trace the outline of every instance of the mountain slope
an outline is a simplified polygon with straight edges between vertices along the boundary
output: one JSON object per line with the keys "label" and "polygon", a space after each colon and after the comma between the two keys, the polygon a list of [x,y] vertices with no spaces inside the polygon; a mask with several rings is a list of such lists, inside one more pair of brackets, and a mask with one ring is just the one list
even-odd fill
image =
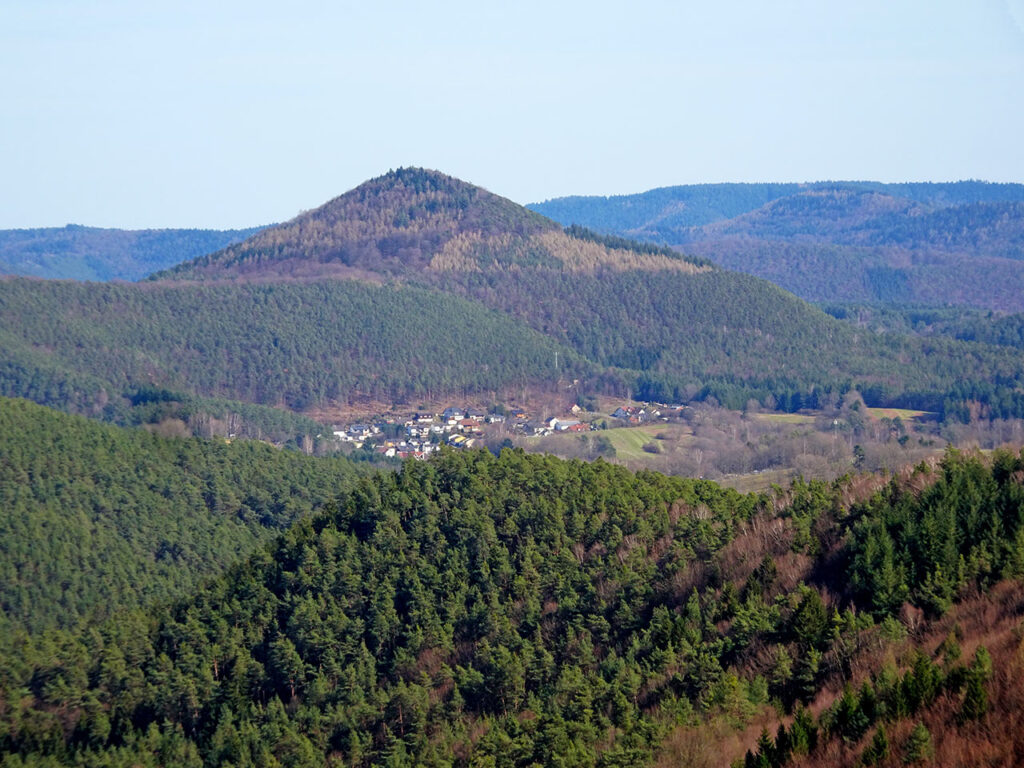
{"label": "mountain slope", "polygon": [[[1024,362],[1010,350],[942,339],[910,339],[853,329],[764,281],[718,269],[660,248],[557,225],[502,198],[436,172],[408,168],[380,177],[291,222],[264,230],[241,244],[179,266],[137,286],[82,286],[10,280],[0,284],[0,339],[7,338],[0,380],[5,394],[51,393],[44,402],[68,406],[80,388],[60,379],[60,370],[106,387],[78,408],[106,411],[102,398],[134,398],[137,390],[159,388],[301,410],[370,398],[394,402],[500,392],[535,384],[551,392],[561,381],[581,389],[669,401],[714,397],[735,408],[752,398],[792,410],[835,401],[851,388],[860,389],[869,404],[965,414],[970,399],[992,416],[1024,415]],[[842,196],[817,192],[791,205],[834,205]],[[873,211],[883,203],[875,192],[853,192]]]}
{"label": "mountain slope", "polygon": [[684,246],[690,254],[708,259],[726,269],[745,272],[769,281],[809,301],[823,303],[882,303],[890,307],[921,306],[956,306],[1012,312],[1024,311],[1024,264],[1018,259],[965,254],[956,252],[811,242],[794,239],[760,239],[726,236],[718,239],[689,242]]}
{"label": "mountain slope", "polygon": [[[408,462],[400,473],[365,478],[320,517],[297,524],[273,546],[176,605],[124,616],[86,633],[26,640],[0,659],[0,751],[19,765],[239,765],[608,766],[681,763],[686,755],[680,736],[716,745],[712,766],[743,758],[744,731],[756,722],[781,726],[749,744],[766,765],[815,764],[868,764],[874,728],[905,734],[921,718],[946,734],[935,741],[955,765],[956,739],[981,746],[1003,714],[1019,720],[1021,586],[999,581],[1024,569],[1020,474],[1024,457],[998,451],[990,460],[950,453],[940,466],[924,466],[891,479],[863,478],[831,486],[800,482],[774,498],[742,496],[707,483],[506,451],[498,458],[484,452],[447,452],[427,463]],[[1006,765],[1021,747],[1022,732],[1011,728],[985,750]],[[893,759],[912,763],[914,752],[902,738],[885,748]]]}
{"label": "mountain slope", "polygon": [[228,248],[155,275],[154,279],[234,279],[250,277],[302,277],[345,276],[366,277],[368,273],[387,276],[404,276],[433,271],[477,271],[481,269],[544,266],[585,273],[601,267],[616,269],[642,268],[692,271],[696,268],[681,256],[670,252],[639,254],[632,250],[604,248],[567,236],[555,222],[485,190],[437,172],[418,169],[400,169],[370,181],[316,209]]}
{"label": "mountain slope", "polygon": [[67,415],[25,401],[0,399],[0,635],[21,628],[37,631],[54,626],[71,626],[125,608],[177,598],[193,591],[202,581],[248,555],[261,544],[338,493],[357,476],[356,466],[343,459],[316,459],[251,441],[229,444],[219,441],[160,438],[145,431],[122,429]]}
{"label": "mountain slope", "polygon": [[156,230],[119,230],[69,225],[62,228],[0,230],[0,274],[28,276],[44,278],[104,281],[113,280],[138,280],[153,272],[222,248],[231,243],[241,241],[257,232],[260,228],[233,230],[166,229]]}
{"label": "mountain slope", "polygon": [[[369,395],[393,400],[462,391],[487,391],[570,375],[587,388],[670,401],[712,396],[740,408],[752,397],[789,408],[813,406],[856,386],[872,405],[901,405],[943,413],[947,400],[978,399],[1004,416],[1024,411],[1024,397],[1002,394],[1024,378],[1024,365],[1010,351],[947,341],[884,337],[852,329],[763,281],[715,269],[660,248],[557,225],[491,193],[433,171],[406,168],[375,179],[288,223],[262,231],[247,241],[157,275],[138,292],[123,294],[113,304],[129,304],[138,327],[113,346],[90,292],[64,298],[67,324],[87,334],[73,343],[104,350],[95,369],[131,371],[129,385],[152,376],[154,383],[181,388],[192,370],[192,391],[302,408]],[[13,328],[32,312],[25,293],[16,310],[6,313]],[[20,339],[37,351],[53,344],[27,328]],[[225,347],[243,338],[241,358],[225,366]],[[854,191],[874,210],[880,206],[877,193]],[[814,205],[832,205],[836,195],[815,191]],[[184,323],[183,341],[168,340],[168,329]],[[374,287],[365,283],[400,281],[401,287]],[[558,348],[563,370],[552,369]],[[460,357],[449,361],[448,349],[460,349]],[[356,277],[357,283],[322,279]]]}
{"label": "mountain slope", "polygon": [[[380,286],[358,282],[209,284],[148,283],[137,285],[85,284],[12,279],[0,282],[0,338],[10,373],[0,394],[49,393],[53,406],[66,407],[77,388],[60,386],[60,372],[102,383],[110,400],[146,389],[159,388],[300,410],[332,400],[432,398],[463,391],[494,391],[536,383],[555,383],[561,374],[582,377],[590,367],[578,355],[510,318],[463,299],[412,286]],[[50,387],[34,387],[40,377],[53,382]]]}
{"label": "mountain slope", "polygon": [[527,207],[566,225],[576,223],[603,232],[629,234],[644,240],[660,237],[662,242],[681,242],[680,235],[687,230],[730,219],[749,213],[780,199],[808,193],[833,192],[873,193],[916,203],[928,209],[936,209],[980,203],[1024,203],[1024,185],[963,181],[952,183],[925,183],[833,182],[760,184],[701,184],[660,188],[637,194],[606,197],[573,196],[531,204]]}
{"label": "mountain slope", "polygon": [[530,206],[567,224],[573,223],[676,247],[720,265],[766,278],[811,301],[863,301],[972,306],[1009,311],[1024,311],[1024,263],[1024,185],[960,182],[953,184],[879,184],[866,181],[799,185],[708,185],[672,188],[616,198],[568,198]]}

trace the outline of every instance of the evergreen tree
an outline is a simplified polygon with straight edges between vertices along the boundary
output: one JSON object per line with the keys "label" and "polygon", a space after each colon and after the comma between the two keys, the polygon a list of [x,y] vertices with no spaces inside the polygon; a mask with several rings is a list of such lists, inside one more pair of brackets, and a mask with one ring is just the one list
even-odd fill
{"label": "evergreen tree", "polygon": [[869,766],[878,764],[885,760],[889,754],[889,743],[886,731],[884,725],[880,725],[875,732],[869,745],[865,749],[861,758],[864,765]]}
{"label": "evergreen tree", "polygon": [[931,759],[934,753],[931,733],[922,722],[918,722],[909,735],[905,750],[904,763],[913,764],[923,763]]}

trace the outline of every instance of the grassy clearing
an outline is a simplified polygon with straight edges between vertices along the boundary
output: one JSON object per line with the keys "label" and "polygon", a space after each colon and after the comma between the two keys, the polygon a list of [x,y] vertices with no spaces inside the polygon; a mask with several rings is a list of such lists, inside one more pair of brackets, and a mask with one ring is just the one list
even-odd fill
{"label": "grassy clearing", "polygon": [[934,416],[934,414],[926,411],[894,408],[878,408],[870,407],[866,409],[872,417],[877,419],[886,418],[893,419],[897,417],[904,421],[916,420],[927,417]]}
{"label": "grassy clearing", "polygon": [[812,415],[797,413],[758,413],[753,415],[756,419],[767,422],[799,425],[808,424],[813,424],[816,418]]}
{"label": "grassy clearing", "polygon": [[756,473],[750,473],[739,475],[725,475],[715,481],[723,486],[733,488],[742,493],[760,492],[768,490],[773,484],[787,487],[792,479],[797,475],[796,469],[788,469],[766,470]]}
{"label": "grassy clearing", "polygon": [[643,445],[653,442],[660,442],[655,439],[655,435],[663,432],[667,434],[679,431],[679,427],[670,428],[660,425],[648,425],[637,427],[619,428],[602,431],[601,434],[607,437],[615,448],[617,458],[626,461],[633,461],[649,459],[657,455],[643,451]]}
{"label": "grassy clearing", "polygon": [[[671,471],[670,466],[672,458],[688,448],[693,439],[692,431],[689,426],[676,423],[652,423],[641,426],[616,428],[594,431],[580,435],[557,434],[539,438],[519,438],[517,442],[527,450],[545,452],[567,457],[580,455],[581,441],[592,441],[600,438],[608,440],[615,449],[615,456],[607,458],[635,469],[645,468],[660,471]],[[658,453],[651,453],[643,450],[643,446],[653,442],[662,450]]]}

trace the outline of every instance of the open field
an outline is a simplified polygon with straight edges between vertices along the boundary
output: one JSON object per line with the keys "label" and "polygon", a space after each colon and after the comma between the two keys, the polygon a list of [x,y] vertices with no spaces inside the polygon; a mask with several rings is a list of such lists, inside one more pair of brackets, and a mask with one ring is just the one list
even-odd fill
{"label": "open field", "polygon": [[[685,447],[685,439],[692,436],[692,430],[685,426],[677,424],[655,424],[636,427],[628,427],[605,430],[601,433],[609,439],[616,450],[616,456],[623,461],[641,461],[646,464],[660,455],[644,451],[643,446],[652,443],[659,446],[664,453],[668,447],[677,448]],[[665,440],[657,439],[658,434],[668,439]]]}
{"label": "open field", "polygon": [[752,414],[753,418],[762,421],[771,423],[796,425],[813,424],[815,420],[815,416],[810,414],[796,413],[776,413],[760,413]]}
{"label": "open field", "polygon": [[934,416],[934,414],[926,411],[894,408],[880,408],[868,407],[867,410],[872,417],[877,419],[886,418],[895,419],[897,417],[904,421],[920,420],[926,418]]}
{"label": "open field", "polygon": [[773,484],[784,487],[788,486],[789,482],[799,474],[795,469],[776,469],[757,472],[733,475],[725,475],[715,480],[721,485],[732,488],[742,493],[749,493],[769,490]]}
{"label": "open field", "polygon": [[[635,427],[620,427],[580,434],[556,434],[543,437],[516,438],[516,444],[531,452],[545,452],[564,457],[595,458],[599,456],[634,469],[644,468],[659,471],[673,473],[673,461],[688,449],[693,439],[692,429],[685,423],[670,423],[659,422]],[[644,445],[658,445],[658,452],[644,451]]]}

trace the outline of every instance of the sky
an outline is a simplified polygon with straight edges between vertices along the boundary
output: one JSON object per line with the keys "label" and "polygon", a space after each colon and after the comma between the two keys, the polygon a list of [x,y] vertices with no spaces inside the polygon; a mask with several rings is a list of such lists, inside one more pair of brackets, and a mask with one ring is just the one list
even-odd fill
{"label": "sky", "polygon": [[933,0],[645,2],[365,2],[190,2],[0,0],[0,229],[65,225],[234,228],[284,221],[399,165],[439,169],[524,204],[571,194],[628,194],[662,186],[692,183],[864,179],[887,181],[983,180],[1024,182],[1024,0]]}

